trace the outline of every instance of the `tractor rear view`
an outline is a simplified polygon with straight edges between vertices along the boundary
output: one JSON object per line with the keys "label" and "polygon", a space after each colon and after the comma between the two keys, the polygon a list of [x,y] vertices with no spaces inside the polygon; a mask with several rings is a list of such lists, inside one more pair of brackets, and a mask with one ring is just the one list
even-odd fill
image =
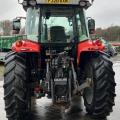
{"label": "tractor rear view", "polygon": [[[114,104],[115,90],[114,72],[112,68],[113,63],[109,60],[109,56],[103,52],[104,48],[102,44],[99,40],[91,41],[89,34],[94,32],[94,26],[95,24],[93,19],[89,19],[88,24],[85,15],[85,10],[91,6],[91,2],[87,0],[45,0],[47,1],[39,0],[24,0],[22,4],[27,13],[26,18],[26,25],[25,29],[27,37],[27,39],[19,40],[14,43],[12,47],[12,51],[6,56],[5,61],[4,88],[4,92],[5,108],[8,120],[25,120],[27,115],[31,110],[31,99],[34,95],[38,98],[44,97],[47,93],[47,97],[52,99],[53,104],[64,102],[70,106],[74,96],[83,97],[86,110],[90,115],[96,118],[104,118],[109,115],[112,110]],[[20,21],[16,21],[13,23],[14,29],[19,27]]]}

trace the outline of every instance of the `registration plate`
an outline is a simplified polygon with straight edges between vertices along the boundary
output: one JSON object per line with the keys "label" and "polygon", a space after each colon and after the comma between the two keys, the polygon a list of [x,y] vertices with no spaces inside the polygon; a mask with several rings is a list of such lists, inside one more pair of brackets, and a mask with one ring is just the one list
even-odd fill
{"label": "registration plate", "polygon": [[69,2],[69,0],[47,0],[47,3],[52,4],[68,4]]}

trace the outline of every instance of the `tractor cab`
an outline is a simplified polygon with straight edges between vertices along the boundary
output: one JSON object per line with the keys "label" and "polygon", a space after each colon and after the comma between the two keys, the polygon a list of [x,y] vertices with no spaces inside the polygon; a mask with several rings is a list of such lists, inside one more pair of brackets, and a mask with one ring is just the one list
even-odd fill
{"label": "tractor cab", "polygon": [[[51,48],[56,50],[58,49],[62,49],[58,52],[62,52],[62,50],[63,50],[71,44],[72,46],[75,45],[81,41],[85,41],[89,39],[89,30],[87,20],[85,14],[85,10],[89,7],[91,6],[91,2],[88,0],[44,0],[24,0],[22,3],[23,7],[27,14],[26,13],[26,17],[25,34],[27,35],[27,39],[28,39],[35,42],[40,43],[44,50],[48,50],[51,46]],[[89,24],[89,25],[90,26],[92,23]]]}
{"label": "tractor cab", "polygon": [[26,30],[27,38],[31,40],[40,42],[41,43],[67,43],[71,42],[74,43],[80,41],[87,40],[85,39],[89,38],[89,32],[87,23],[85,15],[85,9],[87,9],[92,4],[87,0],[44,0],[46,1],[40,0],[24,0],[22,4],[27,13],[26,20]]}

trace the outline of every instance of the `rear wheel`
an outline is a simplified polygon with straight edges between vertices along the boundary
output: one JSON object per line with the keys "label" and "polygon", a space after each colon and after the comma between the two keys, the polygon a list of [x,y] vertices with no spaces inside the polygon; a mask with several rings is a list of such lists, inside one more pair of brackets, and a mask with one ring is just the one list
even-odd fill
{"label": "rear wheel", "polygon": [[83,78],[84,80],[88,80],[90,84],[90,87],[86,88],[83,93],[84,103],[86,107],[86,111],[91,115],[96,118],[104,118],[108,115],[109,115],[112,110],[113,104],[114,106],[115,89],[115,84],[116,86],[114,79],[114,74],[115,74],[112,68],[112,63],[106,56],[102,56],[101,54],[101,56],[94,58],[93,58],[87,62],[84,68],[84,73]]}
{"label": "rear wheel", "polygon": [[29,78],[29,71],[27,67],[27,58],[26,53],[20,53],[10,52],[6,57],[5,62],[5,66],[4,83],[4,93],[5,107],[6,113],[8,120],[24,120],[29,112],[30,112],[31,104],[30,90],[28,86],[27,87],[27,82]]}

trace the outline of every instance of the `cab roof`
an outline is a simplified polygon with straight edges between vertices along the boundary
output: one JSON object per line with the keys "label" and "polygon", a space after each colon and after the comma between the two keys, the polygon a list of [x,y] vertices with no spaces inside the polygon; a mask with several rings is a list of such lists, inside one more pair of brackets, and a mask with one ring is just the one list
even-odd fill
{"label": "cab roof", "polygon": [[[37,4],[47,4],[51,5],[49,4],[56,5],[80,5],[80,2],[86,2],[88,4],[90,4],[90,1],[88,0],[36,0]],[[85,3],[83,3],[83,4],[84,4]]]}
{"label": "cab roof", "polygon": [[90,7],[92,4],[92,2],[95,0],[23,0],[23,5],[22,3],[23,7],[27,8],[31,6],[34,7],[38,5],[51,5],[49,6],[53,5],[51,6],[57,6],[55,5],[60,6],[78,6],[86,9]]}

